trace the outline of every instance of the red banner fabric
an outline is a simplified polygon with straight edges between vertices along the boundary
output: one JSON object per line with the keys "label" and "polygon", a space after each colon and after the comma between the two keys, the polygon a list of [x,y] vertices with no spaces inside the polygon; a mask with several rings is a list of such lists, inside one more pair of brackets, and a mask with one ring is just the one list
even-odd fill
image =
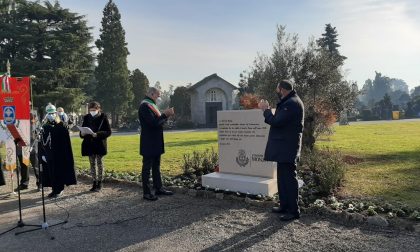
{"label": "red banner fabric", "polygon": [[[1,90],[0,95],[0,108],[3,108],[5,106],[15,106],[15,120],[30,120],[30,77],[10,77],[9,80],[10,86],[10,90]],[[4,109],[0,109],[0,120],[4,119],[3,110]]]}

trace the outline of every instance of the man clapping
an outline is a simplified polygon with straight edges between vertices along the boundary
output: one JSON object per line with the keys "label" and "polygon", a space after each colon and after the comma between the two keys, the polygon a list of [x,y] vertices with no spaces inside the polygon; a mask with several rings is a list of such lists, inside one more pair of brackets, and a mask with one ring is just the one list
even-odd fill
{"label": "man clapping", "polygon": [[[156,200],[158,199],[156,195],[172,195],[173,192],[164,189],[162,185],[160,166],[161,156],[164,152],[163,124],[166,122],[169,117],[174,115],[174,111],[173,108],[169,108],[161,113],[156,104],[161,95],[161,91],[154,87],[150,87],[143,101],[141,102],[138,113],[141,126],[140,153],[143,157],[142,176],[143,191],[144,195],[143,198],[147,200]],[[150,169],[152,169],[152,173],[154,194],[149,186]]]}

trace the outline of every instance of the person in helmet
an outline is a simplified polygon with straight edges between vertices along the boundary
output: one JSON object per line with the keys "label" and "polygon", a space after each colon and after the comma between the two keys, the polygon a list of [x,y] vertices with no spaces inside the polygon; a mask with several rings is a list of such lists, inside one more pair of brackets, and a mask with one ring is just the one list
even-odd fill
{"label": "person in helmet", "polygon": [[46,113],[45,122],[42,128],[43,130],[39,144],[39,160],[42,166],[42,184],[47,187],[52,187],[52,191],[47,197],[54,198],[59,197],[64,189],[65,184],[66,186],[77,184],[75,173],[73,156],[69,134],[63,123],[57,113],[55,106],[50,103],[46,107]]}

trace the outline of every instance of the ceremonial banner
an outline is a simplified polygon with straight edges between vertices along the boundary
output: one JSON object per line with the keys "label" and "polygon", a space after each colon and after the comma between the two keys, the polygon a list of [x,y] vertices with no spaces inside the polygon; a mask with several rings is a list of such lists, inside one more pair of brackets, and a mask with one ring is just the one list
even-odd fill
{"label": "ceremonial banner", "polygon": [[30,77],[10,77],[6,75],[2,75],[2,88],[0,94],[0,143],[5,145],[6,151],[6,155],[5,159],[6,163],[5,170],[14,170],[16,167],[16,150],[13,136],[9,129],[12,129],[14,134],[19,133],[26,145],[27,146],[22,147],[22,152],[23,162],[27,165],[29,165],[30,148]]}

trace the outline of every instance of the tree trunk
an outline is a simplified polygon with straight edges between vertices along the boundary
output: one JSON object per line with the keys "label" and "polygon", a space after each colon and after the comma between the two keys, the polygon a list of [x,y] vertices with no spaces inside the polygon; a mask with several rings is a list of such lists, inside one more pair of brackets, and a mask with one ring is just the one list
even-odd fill
{"label": "tree trunk", "polygon": [[307,116],[305,117],[304,124],[303,136],[302,143],[303,147],[304,147],[310,150],[313,150],[315,143],[315,116],[313,112],[312,113],[310,109],[309,108]]}

